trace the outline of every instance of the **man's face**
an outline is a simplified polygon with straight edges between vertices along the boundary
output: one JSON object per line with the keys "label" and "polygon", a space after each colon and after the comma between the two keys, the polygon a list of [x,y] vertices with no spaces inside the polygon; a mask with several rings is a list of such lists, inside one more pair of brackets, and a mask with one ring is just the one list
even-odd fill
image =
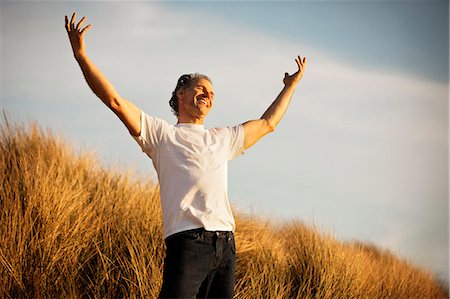
{"label": "man's face", "polygon": [[200,78],[195,80],[191,84],[191,86],[185,89],[180,89],[178,93],[179,103],[179,115],[184,117],[185,116],[189,117],[190,119],[194,118],[199,119],[204,119],[209,112],[212,106],[214,98],[214,90],[210,81],[206,79]]}

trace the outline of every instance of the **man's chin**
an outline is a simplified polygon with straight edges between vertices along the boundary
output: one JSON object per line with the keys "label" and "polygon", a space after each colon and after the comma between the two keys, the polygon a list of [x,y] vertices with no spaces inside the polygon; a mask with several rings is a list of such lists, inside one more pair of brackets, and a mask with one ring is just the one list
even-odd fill
{"label": "man's chin", "polygon": [[199,113],[199,114],[204,116],[205,117],[209,114],[210,110],[209,108],[205,107],[198,107]]}

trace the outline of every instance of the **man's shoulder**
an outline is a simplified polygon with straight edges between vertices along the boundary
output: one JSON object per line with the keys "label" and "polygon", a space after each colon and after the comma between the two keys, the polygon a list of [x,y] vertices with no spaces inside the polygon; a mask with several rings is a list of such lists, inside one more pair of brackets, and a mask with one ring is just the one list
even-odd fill
{"label": "man's shoulder", "polygon": [[243,128],[241,124],[238,125],[222,127],[216,127],[212,128],[209,130],[212,134],[217,135],[225,136],[228,138],[236,138],[234,137],[240,135],[241,131],[243,134]]}
{"label": "man's shoulder", "polygon": [[222,131],[227,131],[239,129],[242,125],[243,124],[237,124],[239,125],[234,125],[218,127],[214,127],[209,130]]}
{"label": "man's shoulder", "polygon": [[215,135],[224,134],[228,133],[230,131],[230,127],[214,127],[208,130],[208,131],[213,134]]}
{"label": "man's shoulder", "polygon": [[152,116],[142,111],[141,128],[144,133],[144,135],[153,136],[155,140],[161,140],[165,135],[170,134],[175,131],[175,126],[164,120],[158,117]]}
{"label": "man's shoulder", "polygon": [[144,111],[142,111],[143,122],[149,124],[160,124],[166,126],[174,126],[174,125],[161,118],[151,115],[148,114]]}

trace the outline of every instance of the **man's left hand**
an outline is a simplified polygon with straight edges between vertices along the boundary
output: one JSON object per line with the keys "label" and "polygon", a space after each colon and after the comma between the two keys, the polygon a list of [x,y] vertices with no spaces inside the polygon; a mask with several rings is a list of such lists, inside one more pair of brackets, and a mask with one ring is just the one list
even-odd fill
{"label": "man's left hand", "polygon": [[299,54],[298,56],[295,60],[298,66],[298,71],[290,75],[286,72],[283,81],[285,85],[286,86],[293,85],[295,86],[300,80],[306,67],[306,57],[302,58]]}

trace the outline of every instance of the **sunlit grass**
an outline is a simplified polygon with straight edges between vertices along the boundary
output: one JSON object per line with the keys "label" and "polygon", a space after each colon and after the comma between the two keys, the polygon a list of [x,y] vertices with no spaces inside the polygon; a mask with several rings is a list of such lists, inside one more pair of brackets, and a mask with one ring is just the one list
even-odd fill
{"label": "sunlit grass", "polygon": [[[143,180],[137,180],[131,175],[103,168],[91,155],[74,153],[67,143],[35,125],[31,126],[18,125],[4,121],[1,128],[0,153],[0,297],[103,297],[137,297],[156,298],[161,284],[165,248],[162,238],[162,226],[158,188]],[[357,242],[343,243],[313,227],[300,222],[274,227],[263,220],[237,214],[237,277],[235,298],[448,298],[448,292],[431,274],[395,256],[387,250],[382,250],[372,245]]]}

